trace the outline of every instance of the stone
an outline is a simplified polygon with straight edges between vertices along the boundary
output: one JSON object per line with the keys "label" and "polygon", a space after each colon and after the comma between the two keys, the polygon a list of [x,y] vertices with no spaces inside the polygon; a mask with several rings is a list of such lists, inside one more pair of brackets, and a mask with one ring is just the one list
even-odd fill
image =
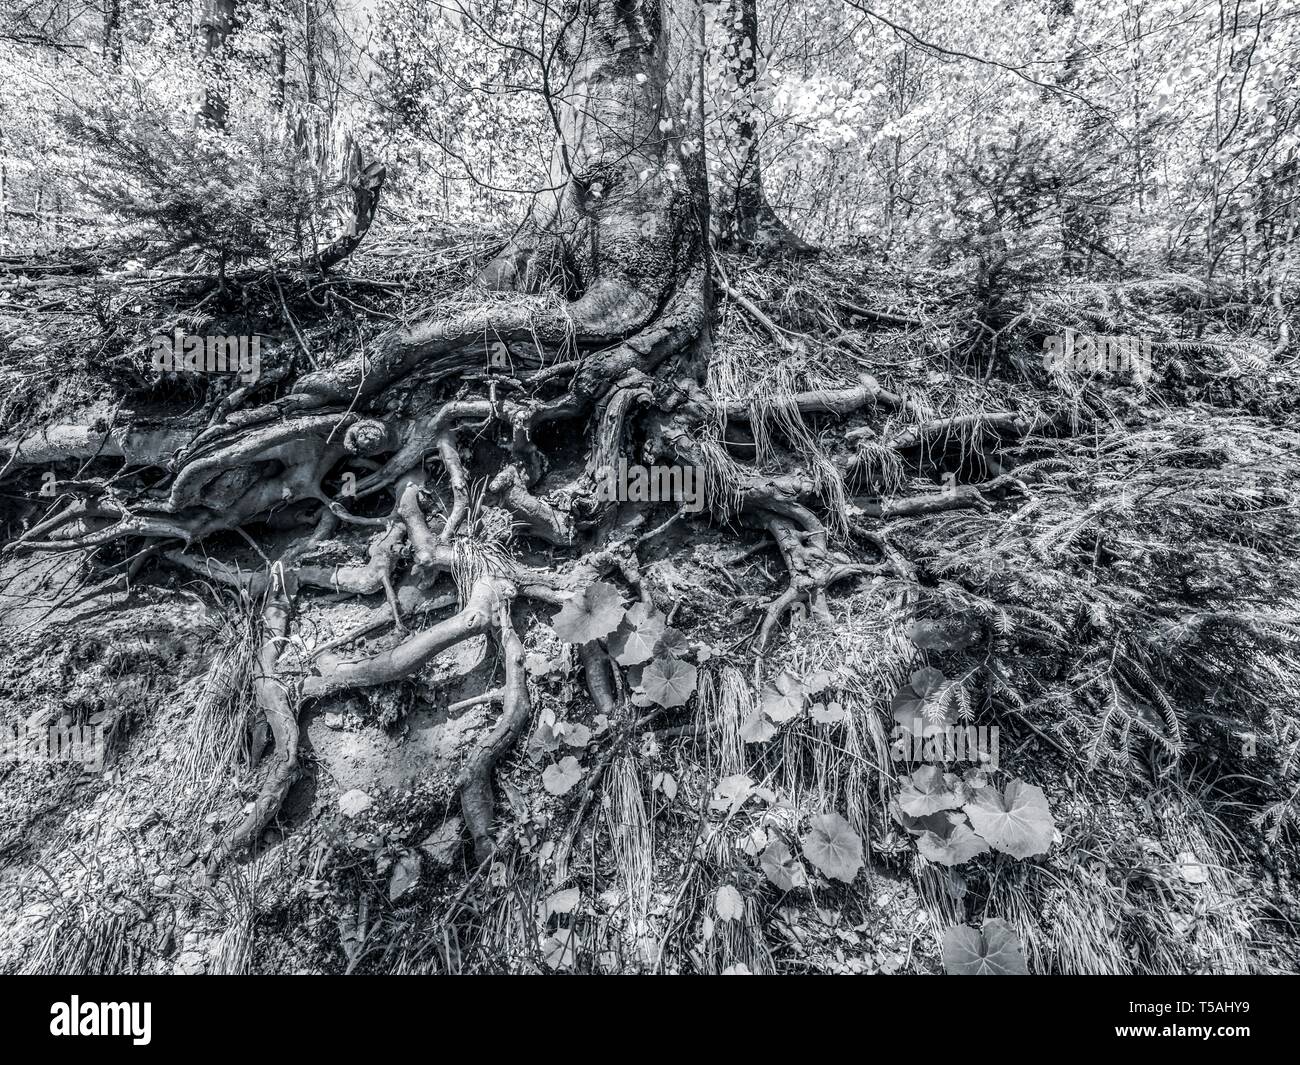
{"label": "stone", "polygon": [[373,798],[365,792],[358,789],[352,789],[339,798],[339,806],[342,813],[348,817],[356,817],[370,808],[374,802]]}

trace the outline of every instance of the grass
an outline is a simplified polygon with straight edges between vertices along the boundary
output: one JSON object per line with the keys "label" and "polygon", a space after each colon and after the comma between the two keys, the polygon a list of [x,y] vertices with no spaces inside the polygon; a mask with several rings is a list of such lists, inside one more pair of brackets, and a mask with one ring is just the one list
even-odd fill
{"label": "grass", "polygon": [[88,851],[88,862],[77,857],[77,872],[64,884],[40,864],[29,872],[22,894],[23,903],[45,914],[38,933],[29,943],[17,972],[23,975],[118,975],[143,973],[146,960],[152,960],[155,944],[146,941],[142,919],[147,913],[147,877],[139,860],[120,867],[101,862],[93,848]]}
{"label": "grass", "polygon": [[228,788],[231,779],[247,771],[251,763],[250,733],[257,710],[252,686],[258,667],[260,623],[250,603],[241,612],[230,612],[212,636],[214,649],[205,673],[195,681],[193,699],[185,708],[184,740],[177,763],[180,788],[193,789],[197,797],[190,816],[199,822]]}

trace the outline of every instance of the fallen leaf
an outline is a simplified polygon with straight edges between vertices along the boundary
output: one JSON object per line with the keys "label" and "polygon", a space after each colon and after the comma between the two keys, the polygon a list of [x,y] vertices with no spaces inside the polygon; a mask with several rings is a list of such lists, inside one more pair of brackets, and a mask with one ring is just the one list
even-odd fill
{"label": "fallen leaf", "polygon": [[777,734],[777,728],[762,713],[754,712],[741,723],[740,736],[745,744],[765,743]]}
{"label": "fallen leaf", "polygon": [[397,860],[393,866],[389,882],[389,902],[395,901],[417,884],[420,878],[421,864],[418,852],[414,851],[406,851]]}
{"label": "fallen leaf", "polygon": [[1206,884],[1209,880],[1209,871],[1205,865],[1199,862],[1191,852],[1181,852],[1176,860],[1180,876],[1188,883],[1199,884]]}
{"label": "fallen leaf", "polygon": [[442,867],[450,866],[462,845],[462,836],[464,828],[463,820],[458,816],[453,816],[433,832],[419,845],[435,866]]}
{"label": "fallen leaf", "polygon": [[544,923],[554,914],[565,914],[572,913],[580,903],[581,893],[579,888],[573,887],[553,893],[544,900],[540,920]]}
{"label": "fallen leaf", "polygon": [[541,948],[545,965],[552,969],[571,969],[576,960],[576,953],[580,944],[572,930],[563,930],[559,933],[545,938],[541,941]]}

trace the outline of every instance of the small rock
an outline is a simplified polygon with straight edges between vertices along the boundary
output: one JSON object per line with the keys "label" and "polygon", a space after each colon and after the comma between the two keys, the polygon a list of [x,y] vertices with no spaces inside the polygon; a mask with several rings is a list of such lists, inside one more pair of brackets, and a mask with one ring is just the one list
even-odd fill
{"label": "small rock", "polygon": [[359,789],[353,789],[341,796],[339,802],[341,812],[348,817],[356,817],[370,808],[374,801],[371,796]]}
{"label": "small rock", "polygon": [[154,878],[153,883],[154,887],[161,891],[165,891],[170,890],[173,886],[173,878],[166,875],[159,875]]}
{"label": "small rock", "polygon": [[323,716],[326,727],[332,730],[339,731],[344,728],[345,720],[345,715],[341,713],[327,713]]}
{"label": "small rock", "polygon": [[175,975],[202,975],[206,969],[206,961],[204,955],[197,951],[187,950],[178,957],[174,970]]}

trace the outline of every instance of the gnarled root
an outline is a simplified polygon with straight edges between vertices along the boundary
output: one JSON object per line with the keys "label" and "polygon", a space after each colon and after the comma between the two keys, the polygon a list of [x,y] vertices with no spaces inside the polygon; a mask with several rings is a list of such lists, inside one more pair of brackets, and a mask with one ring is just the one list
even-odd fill
{"label": "gnarled root", "polygon": [[605,650],[596,642],[590,642],[579,645],[578,655],[585,672],[587,687],[597,711],[605,715],[612,721],[616,719],[618,703],[614,685],[613,672],[614,666]]}
{"label": "gnarled root", "polygon": [[269,770],[252,809],[215,849],[207,863],[210,874],[225,858],[253,843],[279,811],[299,771],[298,753],[299,733],[296,710],[277,671],[277,664],[288,629],[290,605],[281,570],[276,569],[262,615],[264,634],[258,657],[258,673],[254,680],[254,693],[257,704],[264,714],[275,744],[275,750]]}
{"label": "gnarled root", "polygon": [[532,495],[528,491],[523,476],[517,467],[511,465],[503,468],[489,485],[489,491],[503,507],[520,520],[530,535],[556,546],[567,546],[572,543],[573,535],[569,520],[547,502]]}
{"label": "gnarled root", "polygon": [[490,631],[499,603],[513,599],[514,587],[507,581],[492,577],[482,577],[476,582],[465,607],[450,618],[411,636],[395,647],[368,658],[344,662],[323,655],[316,663],[319,675],[305,677],[302,687],[303,698],[318,698],[352,688],[372,686],[399,680],[416,672],[428,659],[465,639]]}
{"label": "gnarled root", "polygon": [[778,545],[790,576],[788,588],[767,607],[755,641],[755,678],[761,677],[761,668],[777,625],[786,612],[798,603],[805,602],[822,617],[830,616],[825,601],[825,592],[831,586],[850,577],[879,574],[894,569],[893,562],[879,564],[853,563],[828,553],[824,531],[815,518],[801,507],[792,506],[789,512],[797,518],[801,512],[807,516],[801,521],[773,514],[765,523]]}
{"label": "gnarled root", "polygon": [[499,636],[504,659],[505,679],[502,712],[493,729],[476,747],[467,760],[459,779],[463,817],[474,844],[476,860],[481,863],[490,858],[496,846],[491,831],[494,810],[493,789],[493,771],[497,763],[516,743],[527,725],[531,713],[523,646],[510,620],[508,601],[500,601],[498,605]]}

